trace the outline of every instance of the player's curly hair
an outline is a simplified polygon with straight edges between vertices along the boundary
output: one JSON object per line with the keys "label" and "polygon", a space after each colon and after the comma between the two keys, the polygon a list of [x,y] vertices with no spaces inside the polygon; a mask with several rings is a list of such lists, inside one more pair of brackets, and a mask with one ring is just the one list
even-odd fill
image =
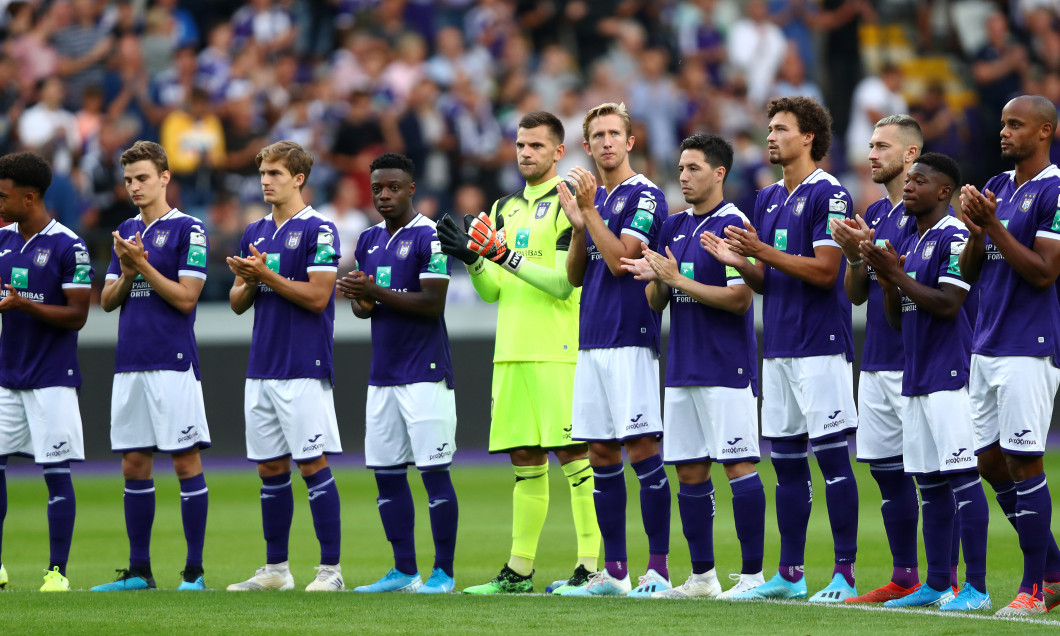
{"label": "player's curly hair", "polygon": [[590,109],[584,118],[582,127],[584,140],[589,142],[589,127],[591,122],[596,118],[608,115],[617,115],[622,119],[625,129],[627,137],[632,136],[632,128],[631,117],[624,103],[607,102]]}
{"label": "player's curly hair", "polygon": [[773,100],[768,104],[767,115],[771,120],[778,112],[789,112],[795,116],[800,133],[812,133],[814,137],[811,147],[811,157],[815,162],[820,161],[828,154],[831,140],[832,117],[826,108],[814,100],[807,97],[797,96],[778,98]]}
{"label": "player's curly hair", "polygon": [[370,172],[383,169],[397,169],[402,171],[409,175],[410,179],[414,177],[414,172],[415,168],[414,163],[410,158],[402,154],[396,153],[385,153],[374,159],[370,165]]}
{"label": "player's curly hair", "polygon": [[950,157],[941,153],[929,152],[922,155],[915,160],[914,164],[922,164],[928,166],[937,171],[946,175],[952,182],[953,187],[956,188],[961,182],[961,177],[959,167],[956,161]]}
{"label": "player's curly hair", "polygon": [[565,138],[565,132],[562,122],[552,113],[545,111],[533,111],[523,116],[518,123],[518,128],[525,129],[532,129],[542,126],[546,126],[557,145],[563,143]]}
{"label": "player's curly hair", "polygon": [[714,168],[725,167],[725,179],[731,170],[734,156],[733,146],[727,141],[717,135],[709,134],[695,134],[684,139],[679,147],[682,152],[686,150],[699,150],[704,156],[705,162]]}
{"label": "player's curly hair", "polygon": [[139,161],[149,161],[155,165],[159,174],[169,170],[168,157],[164,149],[160,144],[150,141],[138,140],[130,148],[123,152],[120,158],[120,162],[123,167]]}
{"label": "player's curly hair", "polygon": [[303,174],[305,179],[299,189],[303,188],[308,180],[314,160],[313,155],[296,142],[285,140],[276,142],[265,147],[255,156],[255,164],[259,169],[264,161],[277,161],[282,163],[292,176]]}
{"label": "player's curly hair", "polygon": [[40,155],[33,152],[24,151],[10,154],[0,157],[0,179],[10,179],[16,187],[23,187],[35,190],[42,197],[52,182],[52,169],[46,159]]}

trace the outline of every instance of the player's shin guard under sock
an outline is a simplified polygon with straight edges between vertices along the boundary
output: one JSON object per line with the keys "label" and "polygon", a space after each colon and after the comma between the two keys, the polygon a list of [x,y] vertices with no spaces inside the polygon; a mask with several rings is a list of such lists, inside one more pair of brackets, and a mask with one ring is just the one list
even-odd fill
{"label": "player's shin guard under sock", "polygon": [[[993,484],[997,500],[1007,519],[1018,532],[1016,512],[1017,504],[1016,484],[1010,481]],[[1045,538],[1046,544],[1045,571],[1045,580],[1052,582],[1060,581],[1060,551],[1053,535],[1050,531]]]}
{"label": "player's shin guard under sock", "polygon": [[961,528],[961,541],[966,567],[965,579],[980,591],[985,592],[987,537],[989,511],[979,475],[974,472],[965,472],[946,476],[956,499],[958,521]]}
{"label": "player's shin guard under sock", "polygon": [[187,545],[186,568],[201,568],[203,561],[203,551],[209,502],[209,492],[203,472],[192,477],[180,481],[181,513],[185,539]]}
{"label": "player's shin guard under sock", "polygon": [[577,538],[579,564],[584,565],[590,572],[596,571],[600,548],[601,538],[593,496],[595,485],[592,469],[588,459],[583,458],[563,464],[562,469],[567,479],[570,489],[572,511]]}
{"label": "player's shin guard under sock", "polygon": [[917,570],[917,528],[919,517],[918,503],[915,484],[912,476],[904,472],[903,460],[901,456],[870,462],[870,473],[877,483],[882,496],[881,514],[891,553],[893,570],[892,581],[905,588],[915,586],[919,581]]}
{"label": "player's shin guard under sock", "polygon": [[430,522],[435,550],[434,568],[442,569],[448,576],[453,577],[453,565],[458,524],[459,510],[457,498],[448,468],[447,469],[423,471],[421,475],[428,497]]}
{"label": "player's shin guard under sock", "polygon": [[641,485],[639,490],[643,525],[648,538],[650,558],[649,569],[653,569],[665,578],[669,578],[666,556],[669,552],[670,523],[672,502],[668,480],[660,454],[656,454],[652,456],[631,464]]}
{"label": "player's shin guard under sock", "polygon": [[303,477],[308,489],[309,503],[315,531],[320,547],[320,564],[325,565],[339,565],[341,555],[341,506],[336,484],[329,467],[325,467],[312,475]]}
{"label": "player's shin guard under sock", "polygon": [[1017,497],[1017,529],[1019,536],[1019,544],[1024,556],[1024,571],[1019,591],[1035,595],[1038,599],[1042,598],[1042,584],[1044,579],[1047,535],[1051,535],[1050,526],[1052,510],[1050,495],[1044,472],[1043,473],[1016,483]]}
{"label": "player's shin guard under sock", "polygon": [[811,509],[813,494],[806,438],[796,440],[776,440],[772,442],[771,459],[777,476],[776,499],[776,509],[778,528],[781,539],[780,564],[779,572],[787,579],[793,582],[802,579],[807,527]]}
{"label": "player's shin guard under sock", "polygon": [[150,568],[150,546],[151,534],[155,513],[155,489],[153,479],[144,480],[125,480],[124,501],[124,507],[127,532],[130,544],[130,569],[141,571]]}
{"label": "player's shin guard under sock", "polygon": [[[855,561],[857,549],[858,509],[858,490],[851,464],[846,434],[818,441],[812,448],[825,480],[825,495],[834,544],[835,560],[836,564],[849,564]],[[849,585],[854,586],[853,574],[843,571]]]}
{"label": "player's shin guard under sock", "polygon": [[715,492],[712,481],[708,478],[705,482],[697,484],[680,483],[677,496],[683,533],[688,543],[693,573],[701,575],[714,567],[713,535],[713,524],[715,512]]}
{"label": "player's shin guard under sock", "polygon": [[43,470],[49,496],[47,512],[49,531],[50,554],[49,571],[58,566],[60,573],[65,576],[73,532],[76,513],[76,501],[68,461],[61,464],[49,466]]}
{"label": "player's shin guard under sock", "polygon": [[742,564],[741,574],[756,574],[763,571],[764,534],[766,501],[762,482],[757,472],[733,479],[730,483],[732,494],[732,503],[736,533],[741,546]]}
{"label": "player's shin guard under sock", "polygon": [[[6,468],[7,456],[0,456],[0,557],[2,557],[2,550],[3,528],[8,506],[7,501],[6,474]],[[2,558],[0,558],[0,564],[2,564]]]}
{"label": "player's shin guard under sock", "polygon": [[512,546],[509,567],[522,576],[529,576],[532,572],[538,543],[547,513],[549,501],[548,465],[547,459],[545,464],[534,466],[513,466],[516,477],[513,495]]}
{"label": "player's shin guard under sock", "polygon": [[414,527],[415,517],[414,506],[405,466],[391,467],[374,470],[378,491],[377,506],[387,540],[391,543],[394,557],[395,569],[407,575],[413,575],[417,573]]}
{"label": "player's shin guard under sock", "polygon": [[597,517],[603,541],[605,562],[611,574],[621,579],[627,572],[616,573],[620,563],[624,571],[627,558],[625,524],[627,495],[622,462],[618,464],[594,467],[595,491],[594,495]]}
{"label": "player's shin guard under sock", "polygon": [[920,488],[923,511],[923,529],[925,549],[928,571],[926,583],[934,590],[944,590],[950,583],[951,547],[956,511],[953,492],[947,479],[935,473],[916,477]]}
{"label": "player's shin guard under sock", "polygon": [[261,500],[264,539],[266,543],[266,563],[275,564],[287,561],[290,530],[293,518],[293,497],[290,471],[279,475],[268,477],[262,477]]}

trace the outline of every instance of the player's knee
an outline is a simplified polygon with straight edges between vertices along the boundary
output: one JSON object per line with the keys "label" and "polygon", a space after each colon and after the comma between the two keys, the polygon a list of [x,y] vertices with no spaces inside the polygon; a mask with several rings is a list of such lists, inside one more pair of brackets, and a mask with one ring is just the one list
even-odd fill
{"label": "player's knee", "polygon": [[704,462],[697,462],[680,464],[674,465],[678,479],[681,484],[694,485],[706,482],[710,477],[710,468],[711,464],[708,460]]}
{"label": "player's knee", "polygon": [[125,480],[133,480],[150,479],[152,475],[153,456],[151,454],[142,452],[132,452],[124,454],[122,461],[122,473]]}
{"label": "player's knee", "polygon": [[267,461],[258,463],[258,475],[263,478],[269,477],[273,477],[290,472],[290,465],[288,456],[281,459]]}
{"label": "player's knee", "polygon": [[729,464],[724,464],[724,469],[727,479],[730,481],[756,472],[756,467],[754,463],[749,461],[745,462],[740,462]]}

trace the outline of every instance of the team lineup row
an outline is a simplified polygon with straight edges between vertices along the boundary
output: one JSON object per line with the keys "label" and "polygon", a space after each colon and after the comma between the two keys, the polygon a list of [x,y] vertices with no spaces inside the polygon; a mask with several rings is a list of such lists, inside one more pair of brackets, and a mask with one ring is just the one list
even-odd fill
{"label": "team lineup row", "polygon": [[[247,454],[259,471],[267,565],[228,590],[292,589],[287,547],[292,516],[291,459],[305,480],[322,558],[308,590],[341,590],[339,497],[325,458],[341,448],[331,391],[335,296],[349,300],[355,316],[373,321],[364,453],[380,490],[377,503],[396,564],[383,578],[356,591],[451,592],[458,507],[448,469],[455,450],[455,400],[443,312],[452,258],[464,262],[481,299],[498,304],[489,448],[509,454],[515,475],[511,556],[496,579],[463,591],[484,594],[530,592],[537,545],[547,510],[548,452],[555,454],[569,482],[579,549],[574,574],[548,591],[574,596],[805,598],[803,559],[811,499],[808,444],[823,472],[836,557],[832,581],[811,602],[869,602],[959,610],[987,609],[985,476],[1020,537],[1026,571],[1016,598],[1001,614],[1041,614],[1060,602],[1060,553],[1050,532],[1051,504],[1041,461],[1056,387],[1060,313],[1055,284],[1060,264],[1060,171],[1047,160],[1057,114],[1049,100],[1025,95],[1010,102],[1002,118],[1001,151],[1017,168],[978,188],[963,186],[952,158],[920,152],[923,139],[916,121],[900,114],[880,120],[869,143],[872,177],[889,195],[857,216],[839,180],[816,167],[830,146],[830,116],[810,98],[784,98],[769,103],[769,156],[784,178],[760,192],[750,217],[723,200],[722,186],[732,163],[732,145],[712,135],[685,139],[678,168],[687,210],[671,214],[659,188],[629,167],[631,123],[623,104],[603,103],[585,115],[583,144],[603,183],[582,167],[561,179],[554,166],[564,153],[562,123],[548,112],[529,113],[520,122],[515,145],[525,188],[495,202],[489,214],[433,223],[413,210],[412,162],[398,154],[380,155],[371,166],[372,201],[384,220],[357,241],[355,271],[339,277],[336,228],[301,200],[313,157],[291,141],[268,145],[256,158],[270,215],[248,227],[229,266],[237,277],[229,297],[235,313],[256,309],[245,393]],[[102,299],[105,311],[121,308],[112,405],[111,447],[122,453],[130,567],[97,591],[154,589],[149,550],[154,507],[153,452],[171,453],[178,477],[188,554],[180,589],[205,589],[201,555],[209,497],[198,450],[209,444],[193,329],[209,238],[201,222],[167,205],[168,161],[158,144],[138,142],[122,155],[126,187],[141,213],[118,226]],[[46,215],[41,200],[51,172],[40,156],[22,152],[0,158],[0,217],[15,224],[0,230],[0,277],[6,276],[0,308],[0,481],[9,454],[31,455],[45,470],[52,552],[43,590],[63,590],[75,510],[69,462],[84,459],[77,389],[76,331],[85,323],[92,271],[83,241]],[[859,596],[854,583],[858,496],[847,443],[858,429],[858,461],[867,461],[885,502],[882,510],[895,570],[889,584]],[[714,569],[712,462],[721,463],[729,481],[743,562],[738,582],[723,593]],[[765,493],[754,465],[760,460],[756,400],[762,385],[762,436],[770,440],[782,553],[776,576],[764,579]],[[646,573],[633,588],[627,566],[623,448],[637,476],[649,555]],[[436,564],[425,583],[416,569],[408,465],[419,468],[429,499]],[[672,587],[668,570],[671,495],[664,462],[676,466],[679,509],[693,570],[684,584]],[[851,303],[869,303],[857,412],[853,396]],[[660,312],[671,306],[664,405],[658,400]],[[764,361],[759,382],[752,292],[763,294]],[[923,506],[928,575],[922,585],[917,568],[918,485]],[[967,580],[959,589],[952,557],[958,540],[964,547]],[[948,205],[959,187],[963,223]],[[1008,328],[1018,306],[1023,329]]]}

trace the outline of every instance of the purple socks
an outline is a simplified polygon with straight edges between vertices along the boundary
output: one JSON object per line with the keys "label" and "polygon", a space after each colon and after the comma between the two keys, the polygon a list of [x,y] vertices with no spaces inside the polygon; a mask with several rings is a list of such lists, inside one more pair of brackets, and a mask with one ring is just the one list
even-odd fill
{"label": "purple socks", "polygon": [[453,567],[459,512],[458,502],[448,469],[420,472],[428,496],[431,527],[435,550],[434,567],[441,569],[450,577],[454,576]]}
{"label": "purple socks", "polygon": [[736,533],[740,543],[743,563],[741,573],[746,574],[755,574],[763,571],[763,559],[766,503],[763,484],[757,472],[733,479],[730,483],[733,496],[732,503]]}
{"label": "purple socks", "polygon": [[180,481],[180,490],[182,521],[187,547],[186,568],[202,568],[203,554],[209,498],[209,493],[203,473],[201,473],[192,477]]}
{"label": "purple socks", "polygon": [[49,532],[50,553],[49,570],[58,567],[61,574],[65,575],[73,533],[76,510],[75,495],[72,484],[69,462],[64,462],[58,465],[48,465],[43,471],[49,494],[47,513]]}
{"label": "purple socks", "polygon": [[1052,508],[1050,495],[1046,480],[1046,475],[1042,473],[1034,477],[1015,483],[1017,499],[1016,527],[1019,535],[1019,542],[1024,558],[1024,572],[1019,591],[1034,595],[1041,600],[1043,595],[1042,584],[1044,579],[1047,548],[1047,539],[1052,537],[1050,527]]}
{"label": "purple socks", "polygon": [[677,497],[678,501],[683,533],[688,543],[692,566],[692,573],[703,574],[714,567],[713,537],[713,523],[715,512],[715,493],[712,481],[708,478],[706,482],[695,484],[680,483]]}
{"label": "purple socks", "polygon": [[598,522],[604,547],[605,568],[614,578],[622,578],[628,575],[625,527],[625,514],[627,497],[622,463],[612,465],[593,467],[595,488],[594,499]]}
{"label": "purple socks", "polygon": [[290,530],[293,517],[293,497],[291,485],[291,472],[286,472],[279,475],[261,478],[263,483],[260,493],[264,537],[266,544],[266,564],[275,564],[287,561]]}
{"label": "purple socks", "polygon": [[671,510],[671,498],[668,480],[660,454],[656,454],[640,461],[631,463],[640,483],[640,498],[642,519],[649,546],[649,558],[648,569],[653,569],[664,578],[669,578],[667,559],[669,551],[669,541]]}
{"label": "purple socks", "polygon": [[870,465],[870,473],[879,486],[882,499],[881,513],[892,557],[893,572],[892,581],[900,586],[908,588],[919,583],[917,552],[917,528],[919,520],[919,509],[916,488],[912,476],[905,473],[902,456],[873,461]]}
{"label": "purple socks", "polygon": [[[835,560],[836,564],[851,564],[855,561],[857,548],[858,510],[858,491],[850,460],[848,443],[845,435],[817,441],[813,446],[813,451],[825,481],[825,494],[834,544]],[[852,574],[845,574],[848,584],[854,585]]]}
{"label": "purple socks", "polygon": [[917,477],[923,504],[923,530],[928,570],[926,584],[935,590],[944,590],[950,585],[951,571],[951,553],[956,510],[953,492],[947,479],[936,473]]}
{"label": "purple socks", "polygon": [[793,440],[774,440],[771,449],[771,458],[777,477],[777,484],[775,496],[777,520],[781,541],[780,558],[778,572],[788,580],[794,582],[802,579],[807,526],[811,510],[813,494],[811,476],[808,461],[807,444],[805,439]]}
{"label": "purple socks", "polygon": [[150,549],[151,533],[155,512],[155,491],[153,479],[144,480],[125,480],[124,499],[124,507],[127,532],[130,544],[130,569],[146,572],[150,572]]}
{"label": "purple socks", "polygon": [[325,565],[336,565],[340,564],[341,548],[341,515],[340,500],[335,482],[329,467],[325,467],[312,475],[303,477],[308,489],[308,498],[315,531],[320,547],[320,564]]}

